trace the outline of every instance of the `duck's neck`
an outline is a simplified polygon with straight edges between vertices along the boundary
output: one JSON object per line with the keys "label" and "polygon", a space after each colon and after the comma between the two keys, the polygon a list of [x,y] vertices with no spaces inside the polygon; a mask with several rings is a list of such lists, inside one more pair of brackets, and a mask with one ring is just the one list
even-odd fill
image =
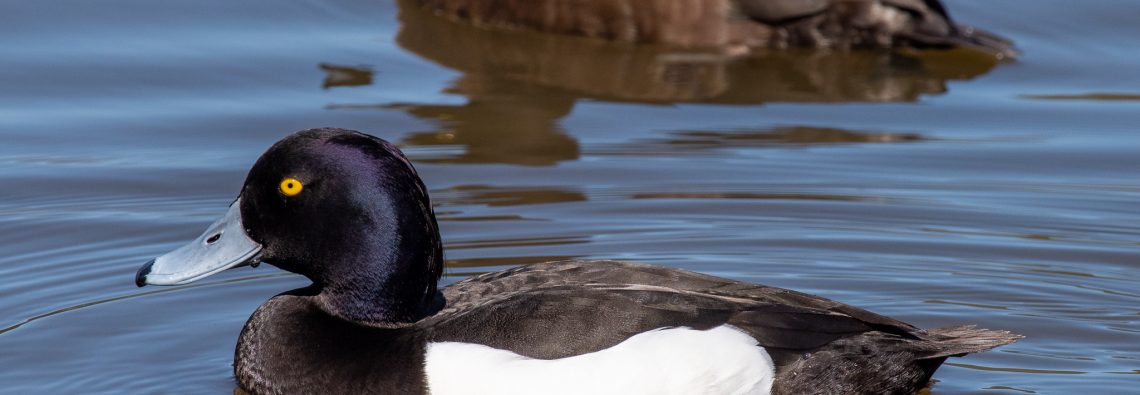
{"label": "duck's neck", "polygon": [[440,300],[436,287],[443,266],[442,249],[436,222],[430,207],[418,207],[415,213],[397,212],[380,222],[394,225],[385,229],[358,232],[344,239],[336,249],[338,263],[325,265],[327,272],[320,278],[312,278],[319,291],[315,298],[316,303],[328,313],[346,320],[377,326],[400,326],[420,320],[436,311]]}

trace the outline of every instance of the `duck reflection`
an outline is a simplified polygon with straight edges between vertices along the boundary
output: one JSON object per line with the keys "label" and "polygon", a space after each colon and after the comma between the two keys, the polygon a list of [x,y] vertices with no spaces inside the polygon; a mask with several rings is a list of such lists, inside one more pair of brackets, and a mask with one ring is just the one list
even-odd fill
{"label": "duck reflection", "polygon": [[396,39],[400,46],[440,65],[472,75],[494,75],[512,81],[566,92],[578,97],[605,100],[661,103],[700,102],[751,104],[770,102],[834,102],[913,101],[924,95],[945,92],[947,80],[974,78],[994,68],[1000,62],[993,57],[972,51],[872,51],[778,50],[760,51],[743,58],[737,58],[718,52],[704,52],[652,45],[638,45],[520,31],[487,30],[442,18],[417,6],[412,0],[399,1],[401,29]]}
{"label": "duck reflection", "polygon": [[578,159],[579,155],[579,144],[557,125],[557,120],[568,114],[573,106],[575,97],[555,92],[547,92],[532,86],[519,86],[509,81],[489,75],[468,75],[457,80],[449,91],[466,95],[469,101],[462,106],[397,104],[391,107],[402,108],[415,117],[432,121],[440,127],[435,131],[414,133],[405,139],[402,143],[421,146],[440,145],[458,145],[467,148],[463,153],[443,158],[426,158],[419,161],[425,162],[462,163],[472,164],[485,163],[501,163],[518,165],[547,166],[561,161]]}
{"label": "duck reflection", "polygon": [[741,59],[713,51],[704,52],[652,45],[640,45],[520,31],[488,30],[436,16],[410,0],[399,0],[400,29],[396,41],[403,48],[437,64],[464,73],[445,90],[468,97],[464,105],[393,104],[383,107],[404,109],[410,114],[438,125],[437,130],[410,135],[403,143],[414,145],[457,145],[465,148],[465,153],[426,161],[462,163],[497,163],[542,166],[579,158],[581,148],[557,123],[581,99],[605,101],[667,104],[675,103],[758,104],[773,102],[910,102],[947,91],[947,81],[969,79],[982,75],[1000,64],[995,57],[969,50],[929,51],[861,51],[783,50],[757,51]]}
{"label": "duck reflection", "polygon": [[774,128],[758,130],[689,130],[668,132],[663,138],[642,139],[607,147],[599,147],[591,151],[592,154],[622,156],[701,154],[727,148],[742,148],[789,147],[819,145],[908,143],[926,141],[926,137],[916,133],[898,133],[871,131],[858,131],[826,127],[796,126],[780,126]]}
{"label": "duck reflection", "polygon": [[372,84],[373,80],[373,72],[371,67],[365,66],[345,66],[326,63],[322,63],[317,66],[322,70],[326,72],[326,77],[322,84],[322,89],[329,89],[335,87],[342,87],[363,86]]}
{"label": "duck reflection", "polygon": [[580,191],[557,187],[525,188],[500,187],[485,185],[462,185],[441,190],[433,191],[433,196],[438,196],[437,200],[452,206],[469,205],[478,205],[492,207],[578,202],[587,200],[586,195]]}
{"label": "duck reflection", "polygon": [[770,130],[758,131],[682,131],[671,133],[672,138],[665,140],[666,144],[675,145],[717,147],[767,145],[779,144],[785,145],[832,144],[859,143],[897,143],[922,141],[923,137],[917,134],[908,133],[866,132],[830,128],[799,126],[777,127]]}

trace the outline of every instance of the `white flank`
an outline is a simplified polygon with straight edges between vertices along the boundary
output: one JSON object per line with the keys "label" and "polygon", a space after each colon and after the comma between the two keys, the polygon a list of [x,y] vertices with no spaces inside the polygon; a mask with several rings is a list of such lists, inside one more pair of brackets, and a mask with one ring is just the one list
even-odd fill
{"label": "white flank", "polygon": [[683,328],[660,329],[636,335],[612,347],[592,353],[552,360],[531,359],[509,351],[476,344],[453,342],[429,343],[426,356],[426,372],[430,393],[434,395],[469,394],[769,394],[774,377],[774,366],[769,355],[755,340],[735,327],[723,325],[705,331]]}

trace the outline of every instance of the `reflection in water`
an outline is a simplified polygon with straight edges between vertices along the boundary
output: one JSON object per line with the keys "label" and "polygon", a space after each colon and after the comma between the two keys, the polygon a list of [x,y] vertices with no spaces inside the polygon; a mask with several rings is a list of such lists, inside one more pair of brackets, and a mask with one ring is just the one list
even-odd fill
{"label": "reflection in water", "polygon": [[373,81],[373,72],[371,68],[367,66],[343,66],[324,63],[320,63],[319,68],[327,73],[325,80],[323,81],[322,88],[327,89],[334,87],[351,86],[361,86],[370,85]]}
{"label": "reflection in water", "polygon": [[511,81],[484,75],[467,75],[455,82],[448,92],[467,95],[469,101],[462,106],[444,105],[394,104],[372,105],[331,105],[330,109],[374,108],[401,109],[418,118],[431,121],[439,127],[433,131],[413,133],[401,143],[416,146],[460,146],[466,148],[462,152],[451,155],[427,157],[415,157],[416,161],[428,163],[460,163],[469,164],[498,163],[533,166],[549,166],[561,161],[578,159],[580,150],[578,143],[557,125],[557,120],[569,113],[573,106],[574,97],[554,92],[544,92],[536,87],[518,86]]}
{"label": "reflection in water", "polygon": [[1021,95],[1020,98],[1043,100],[1079,100],[1102,101],[1140,101],[1140,94],[1126,93],[1087,93],[1085,94],[1064,94],[1042,95]]}
{"label": "reflection in water", "polygon": [[[558,126],[558,120],[569,113],[578,99],[654,103],[698,102],[728,104],[757,104],[769,102],[860,102],[915,101],[924,95],[944,93],[947,80],[975,78],[998,65],[996,58],[968,50],[904,53],[885,51],[822,51],[800,50],[762,51],[737,60],[715,52],[677,52],[676,48],[629,44],[516,31],[486,30],[436,16],[408,0],[399,3],[401,29],[396,40],[400,46],[428,60],[464,73],[446,91],[468,97],[464,105],[383,104],[379,105],[334,105],[329,108],[397,108],[438,125],[437,130],[412,134],[403,143],[416,146],[463,147],[462,153],[422,159],[426,162],[459,163],[500,163],[520,165],[546,166],[580,157],[579,143]],[[756,136],[756,141],[817,142],[874,142],[918,139],[911,136],[864,134],[822,129],[776,131]],[[736,134],[710,137],[721,143],[738,144],[753,139]],[[706,135],[682,135],[681,143],[697,143]]]}
{"label": "reflection in water", "polygon": [[457,81],[451,91],[468,95],[469,101],[461,106],[439,105],[395,105],[418,118],[434,121],[440,128],[434,131],[411,134],[403,143],[414,145],[461,145],[466,147],[466,151],[453,157],[421,160],[425,162],[466,163],[502,163],[537,166],[552,165],[560,161],[577,159],[579,155],[579,144],[557,125],[557,120],[569,113],[573,106],[574,98],[563,94],[542,92],[525,86],[515,87],[510,81],[483,75],[468,75]]}
{"label": "reflection in water", "polygon": [[724,148],[742,147],[759,148],[778,145],[782,146],[795,145],[869,143],[896,143],[917,142],[927,140],[923,136],[913,133],[899,133],[852,131],[834,128],[800,126],[775,127],[769,130],[705,131],[678,131],[669,133],[666,138],[660,139],[640,140],[618,146],[600,147],[591,150],[591,154],[644,155],[654,155],[666,152],[672,154],[713,150]]}
{"label": "reflection in water", "polygon": [[631,199],[738,199],[761,200],[804,200],[857,202],[876,201],[887,201],[891,199],[879,197],[848,195],[820,194],[792,193],[760,193],[738,192],[645,192],[631,195]]}
{"label": "reflection in water", "polygon": [[587,196],[582,192],[554,187],[530,188],[512,188],[481,185],[462,185],[440,190],[431,191],[436,203],[450,206],[473,205],[481,205],[490,207],[576,202],[587,201]]}
{"label": "reflection in water", "polygon": [[916,52],[908,55],[886,51],[836,51],[780,50],[760,52],[739,61],[713,52],[680,52],[675,48],[614,43],[604,41],[516,31],[485,30],[441,18],[405,0],[399,1],[401,29],[396,40],[400,46],[425,58],[468,75],[493,75],[595,99],[646,102],[712,102],[727,103],[877,101],[912,101],[924,94],[944,92],[946,80],[972,78],[987,72],[999,63],[993,57],[969,51]]}
{"label": "reflection in water", "polygon": [[832,128],[825,128],[796,126],[794,127],[778,127],[768,131],[744,131],[736,132],[714,131],[684,131],[673,133],[676,139],[669,140],[669,144],[699,145],[738,146],[742,144],[747,145],[754,143],[765,144],[818,144],[914,142],[922,139],[921,135],[910,133],[860,132]]}

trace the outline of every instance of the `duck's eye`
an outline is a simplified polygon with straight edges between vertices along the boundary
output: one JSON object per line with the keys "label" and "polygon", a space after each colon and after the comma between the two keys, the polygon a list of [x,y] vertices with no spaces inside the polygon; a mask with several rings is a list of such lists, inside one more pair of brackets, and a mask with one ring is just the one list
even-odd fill
{"label": "duck's eye", "polygon": [[281,181],[279,185],[279,189],[282,194],[286,196],[296,196],[301,192],[303,188],[303,184],[298,180],[294,178],[286,178]]}

